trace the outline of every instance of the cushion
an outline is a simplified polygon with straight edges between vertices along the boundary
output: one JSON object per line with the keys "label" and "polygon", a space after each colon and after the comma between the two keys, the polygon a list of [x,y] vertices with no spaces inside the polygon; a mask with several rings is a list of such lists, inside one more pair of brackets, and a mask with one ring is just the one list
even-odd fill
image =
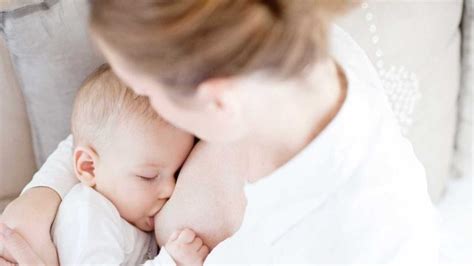
{"label": "cushion", "polygon": [[32,147],[28,119],[26,113],[22,95],[12,67],[9,54],[5,46],[4,40],[0,35],[0,137],[0,166],[1,171],[0,178],[0,214],[9,201],[18,195],[21,190],[30,179],[36,169]]}
{"label": "cushion", "polygon": [[10,11],[25,7],[42,3],[45,0],[1,0],[0,3],[0,12],[6,11]]}
{"label": "cushion", "polygon": [[456,177],[472,177],[472,148],[473,104],[473,75],[472,71],[473,59],[473,49],[474,45],[473,40],[473,30],[472,26],[474,22],[473,9],[473,0],[469,0],[465,2],[462,26],[462,31],[463,35],[462,42],[462,70],[461,91],[459,97],[459,106],[458,123],[456,145],[454,161],[454,172]]}
{"label": "cushion", "polygon": [[90,41],[86,26],[88,9],[86,0],[70,0],[68,1],[46,1],[40,8],[18,9],[4,14],[4,35],[13,58],[13,62],[24,94],[30,122],[37,165],[42,165],[48,156],[56,147],[58,143],[70,133],[70,124],[71,108],[76,91],[85,77],[104,61]]}
{"label": "cushion", "polygon": [[403,1],[370,1],[362,3],[362,7],[343,19],[339,22],[363,48],[376,67],[384,84],[385,90],[404,133],[411,141],[418,157],[424,165],[427,173],[429,193],[434,201],[438,201],[444,190],[446,181],[450,173],[455,136],[460,69],[460,33],[459,28],[462,12],[462,1],[420,1],[407,3]]}

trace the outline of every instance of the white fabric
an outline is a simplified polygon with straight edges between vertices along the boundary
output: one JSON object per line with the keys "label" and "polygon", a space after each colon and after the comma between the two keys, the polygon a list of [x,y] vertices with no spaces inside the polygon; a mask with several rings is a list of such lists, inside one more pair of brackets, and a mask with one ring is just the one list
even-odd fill
{"label": "white fabric", "polygon": [[[208,256],[206,263],[327,263],[436,262],[439,243],[437,217],[428,197],[424,169],[415,156],[411,144],[402,135],[389,107],[376,72],[363,52],[346,33],[337,28],[333,32],[332,47],[336,58],[346,73],[349,83],[348,94],[341,110],[327,128],[299,154],[271,175],[254,184],[248,184],[245,191],[247,196],[248,204],[241,228],[236,234],[219,244]],[[67,171],[52,173],[54,164],[60,165],[71,158],[70,150],[59,147],[55,152],[51,161],[46,167],[51,169],[35,176],[34,186],[51,186],[61,194],[67,193],[64,179],[73,179]]]}
{"label": "white fabric", "polygon": [[174,265],[173,261],[164,248],[162,248],[159,255],[155,258],[157,251],[157,245],[153,236],[140,230],[123,219],[113,204],[98,192],[82,184],[76,184],[64,199],[60,207],[52,228],[53,240],[57,248],[59,260],[61,265],[93,264],[136,265],[146,262],[147,265]]}
{"label": "white fabric", "polygon": [[27,190],[33,187],[49,187],[56,191],[60,196],[63,199],[69,191],[78,181],[75,177],[73,166],[73,139],[72,135],[70,135],[59,144],[57,148],[49,157],[37,173],[33,177],[31,182],[23,189],[22,194]]}
{"label": "white fabric", "polygon": [[241,228],[235,235],[218,245],[207,258],[206,263],[404,263],[436,263],[438,255],[439,237],[437,215],[432,205],[427,192],[424,169],[415,156],[411,145],[402,135],[386,100],[378,77],[368,60],[357,46],[344,40],[344,33],[338,32],[333,41],[335,55],[348,77],[349,85],[347,98],[337,116],[324,131],[295,158],[269,176],[256,183],[247,185],[245,190],[248,204]]}
{"label": "white fabric", "polygon": [[473,214],[472,210],[473,200],[472,196],[473,188],[473,175],[460,178],[456,178],[450,177],[446,193],[437,205],[441,218],[441,231],[440,264],[474,265],[473,226]]}

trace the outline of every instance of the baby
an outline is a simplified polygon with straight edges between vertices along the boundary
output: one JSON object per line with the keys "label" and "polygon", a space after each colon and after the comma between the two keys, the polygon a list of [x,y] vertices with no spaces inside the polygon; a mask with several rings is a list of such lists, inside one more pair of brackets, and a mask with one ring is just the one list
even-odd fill
{"label": "baby", "polygon": [[193,136],[168,124],[156,114],[146,97],[137,95],[117,78],[107,65],[103,65],[86,80],[76,96],[72,117],[72,133],[74,141],[74,152],[73,161],[75,173],[80,183],[73,187],[61,204],[52,229],[54,242],[57,248],[60,264],[118,264],[135,265],[143,263],[152,265],[167,264],[202,264],[209,251],[202,241],[193,231],[186,229],[174,233],[156,257],[157,245],[154,237],[149,232],[154,231],[154,218],[172,194],[175,186],[175,180],[180,168],[193,146],[194,140]]}

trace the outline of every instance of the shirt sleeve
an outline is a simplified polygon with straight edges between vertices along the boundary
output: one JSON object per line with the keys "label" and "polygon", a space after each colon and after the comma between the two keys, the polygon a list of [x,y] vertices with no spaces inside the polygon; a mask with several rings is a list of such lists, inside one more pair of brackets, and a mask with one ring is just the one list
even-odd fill
{"label": "shirt sleeve", "polygon": [[22,194],[30,188],[39,187],[49,187],[58,193],[62,200],[73,186],[79,182],[75,176],[73,165],[73,138],[70,134],[66,139],[61,142],[53,153],[50,155],[45,163],[33,177],[31,182],[23,189]]}
{"label": "shirt sleeve", "polygon": [[82,265],[105,264],[118,265],[124,262],[125,258],[125,241],[123,229],[120,216],[117,211],[107,206],[90,198],[83,197],[83,194],[70,195],[78,191],[74,189],[65,199],[61,205],[52,229],[53,240],[57,248],[58,256],[61,265]]}
{"label": "shirt sleeve", "polygon": [[160,250],[159,254],[152,260],[149,260],[147,261],[142,265],[147,266],[156,266],[161,265],[176,266],[176,264],[175,262],[164,247],[163,246]]}

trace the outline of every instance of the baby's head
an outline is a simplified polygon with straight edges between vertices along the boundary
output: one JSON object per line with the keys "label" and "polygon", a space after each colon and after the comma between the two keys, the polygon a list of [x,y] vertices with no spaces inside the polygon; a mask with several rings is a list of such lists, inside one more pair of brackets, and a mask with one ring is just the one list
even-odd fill
{"label": "baby's head", "polygon": [[103,65],[90,76],[83,84],[77,94],[72,115],[72,132],[74,139],[74,165],[75,173],[81,182],[93,188],[112,202],[118,210],[122,217],[142,230],[151,231],[154,226],[153,217],[162,207],[174,190],[175,184],[175,176],[192,148],[194,141],[193,136],[172,126],[158,116],[150,104],[147,97],[137,95],[116,77],[108,65]]}

